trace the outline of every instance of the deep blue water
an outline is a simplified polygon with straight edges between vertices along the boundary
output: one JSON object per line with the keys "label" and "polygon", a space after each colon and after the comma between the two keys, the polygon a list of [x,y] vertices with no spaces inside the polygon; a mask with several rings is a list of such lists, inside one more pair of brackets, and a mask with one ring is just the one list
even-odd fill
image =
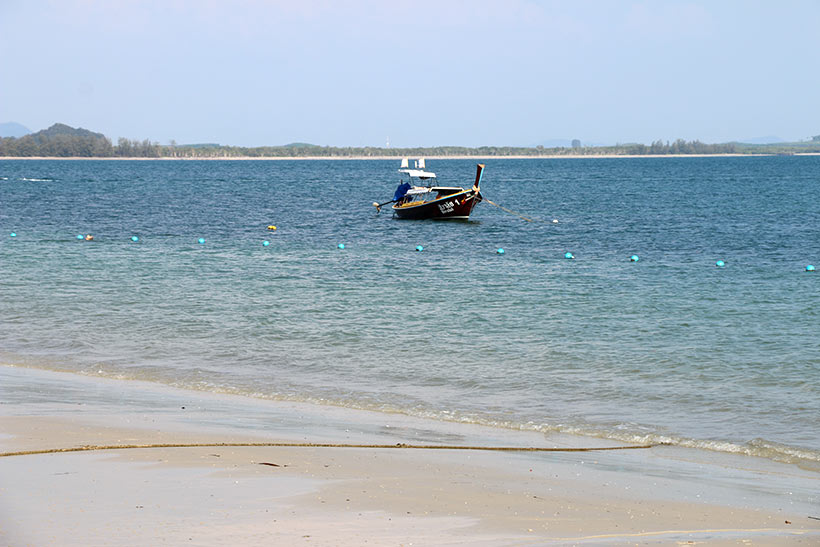
{"label": "deep blue water", "polygon": [[[576,432],[626,440],[666,440],[687,446],[754,454],[816,467],[820,461],[820,324],[820,279],[804,267],[820,263],[820,157],[722,157],[718,158],[488,159],[482,190],[488,199],[540,221],[526,222],[486,203],[477,207],[470,222],[399,221],[369,204],[389,199],[398,182],[398,161],[0,161],[0,362],[159,382],[184,387],[270,398],[302,400],[516,428]],[[475,160],[427,160],[442,183],[468,186],[474,177]],[[94,234],[94,242],[77,241],[77,234]]]}

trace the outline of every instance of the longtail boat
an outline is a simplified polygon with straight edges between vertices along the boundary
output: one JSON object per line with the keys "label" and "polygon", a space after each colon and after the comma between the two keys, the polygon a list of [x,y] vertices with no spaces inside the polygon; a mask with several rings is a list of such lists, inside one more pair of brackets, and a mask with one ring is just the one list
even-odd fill
{"label": "longtail boat", "polygon": [[401,182],[394,195],[393,200],[381,204],[373,202],[378,211],[384,205],[393,203],[392,210],[395,217],[401,219],[444,219],[467,220],[475,206],[483,200],[479,190],[484,168],[484,164],[477,164],[476,176],[473,186],[468,188],[437,185],[436,174],[425,170],[425,159],[415,161],[414,168],[409,168],[408,159],[403,159],[399,173],[403,174]]}

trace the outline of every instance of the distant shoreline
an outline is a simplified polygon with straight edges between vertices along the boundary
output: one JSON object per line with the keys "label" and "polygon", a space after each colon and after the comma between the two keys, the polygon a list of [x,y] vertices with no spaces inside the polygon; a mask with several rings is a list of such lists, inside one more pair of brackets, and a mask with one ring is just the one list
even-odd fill
{"label": "distant shoreline", "polygon": [[[115,161],[249,161],[260,160],[267,161],[286,160],[290,161],[297,160],[313,161],[322,160],[398,160],[414,156],[399,155],[399,156],[274,156],[257,157],[249,156],[225,157],[65,157],[43,156],[17,157],[0,157],[0,160],[92,160]],[[600,159],[627,158],[693,158],[716,157],[752,157],[777,156],[781,154],[749,153],[726,153],[722,154],[663,154],[629,155],[610,154],[594,155],[500,155],[496,156],[474,155],[423,156],[425,159],[438,160],[469,159]],[[817,152],[787,154],[791,156],[820,156]]]}

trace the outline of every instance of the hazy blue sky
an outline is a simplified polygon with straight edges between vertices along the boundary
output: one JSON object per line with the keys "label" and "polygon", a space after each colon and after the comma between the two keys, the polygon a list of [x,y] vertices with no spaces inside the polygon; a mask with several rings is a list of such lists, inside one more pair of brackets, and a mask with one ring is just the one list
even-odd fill
{"label": "hazy blue sky", "polygon": [[773,135],[792,141],[820,133],[820,1],[507,1],[392,0],[351,2],[312,0],[0,0],[0,122],[15,121],[37,131],[57,121],[121,137],[180,143],[211,142],[249,146],[299,141],[327,145],[384,145],[388,135],[392,146],[439,145],[535,145],[558,137],[594,143],[646,142],[679,138],[716,142]]}

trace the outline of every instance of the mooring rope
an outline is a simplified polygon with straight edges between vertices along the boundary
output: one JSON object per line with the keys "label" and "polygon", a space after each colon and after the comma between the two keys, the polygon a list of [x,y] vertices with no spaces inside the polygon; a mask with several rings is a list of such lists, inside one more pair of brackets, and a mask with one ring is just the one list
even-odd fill
{"label": "mooring rope", "polygon": [[514,215],[528,222],[547,222],[540,219],[535,219],[527,217],[516,212],[506,208],[484,197],[483,200],[492,205],[501,209],[506,212]]}
{"label": "mooring rope", "polygon": [[528,452],[580,452],[647,449],[664,444],[631,445],[603,447],[559,448],[536,447],[484,446],[438,445],[416,445],[400,443],[394,444],[355,444],[271,442],[269,443],[169,443],[147,444],[107,445],[89,445],[74,447],[8,452],[0,453],[0,457],[4,457],[90,451],[138,449],[169,448],[233,447],[278,447],[301,448],[350,448],[373,449],[411,449],[434,450],[458,450]]}

